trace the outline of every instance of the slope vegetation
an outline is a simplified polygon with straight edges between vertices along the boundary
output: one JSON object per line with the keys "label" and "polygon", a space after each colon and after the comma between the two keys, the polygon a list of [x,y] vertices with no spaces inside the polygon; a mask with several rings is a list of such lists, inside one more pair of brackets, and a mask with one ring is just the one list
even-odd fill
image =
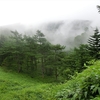
{"label": "slope vegetation", "polygon": [[44,80],[44,82],[39,78],[40,79],[36,78],[32,78],[24,74],[21,74],[13,72],[9,71],[11,72],[6,71],[1,68],[0,69],[0,100],[54,100],[54,93],[56,93],[57,89],[56,91],[56,86],[58,86],[54,83],[50,84],[52,83],[46,83]]}
{"label": "slope vegetation", "polygon": [[75,77],[73,77],[73,79],[67,82],[65,87],[57,93],[56,98],[57,96],[57,100],[100,100],[100,61],[96,61],[98,62],[95,62],[95,64],[89,67],[81,73],[77,74],[77,76]]}
{"label": "slope vegetation", "polygon": [[40,80],[42,79],[40,78],[32,78],[28,76],[25,74],[21,74],[10,71],[5,71],[4,69],[0,68],[0,100],[100,100],[100,61],[96,61],[94,65],[90,66],[85,70],[81,73],[77,73],[72,79],[62,84],[63,83],[48,83],[47,79]]}

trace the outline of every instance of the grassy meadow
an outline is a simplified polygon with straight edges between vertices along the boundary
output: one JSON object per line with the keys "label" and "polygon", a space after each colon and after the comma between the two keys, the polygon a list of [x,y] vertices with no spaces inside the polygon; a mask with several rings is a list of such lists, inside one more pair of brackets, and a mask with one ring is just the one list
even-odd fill
{"label": "grassy meadow", "polygon": [[42,78],[31,78],[30,76],[23,74],[21,74],[13,72],[6,71],[1,68],[0,69],[0,100],[52,100],[50,99],[55,100],[55,98],[53,98],[55,93],[56,93],[58,85],[57,85],[54,83],[48,83],[47,81],[47,84],[44,80],[44,82],[40,79]]}
{"label": "grassy meadow", "polygon": [[100,100],[100,65],[100,61],[96,61],[94,65],[90,66],[86,66],[89,67],[81,73],[77,73],[76,75],[72,77],[72,79],[64,83],[51,82],[49,82],[53,80],[49,78],[36,77],[31,77],[26,74],[21,73],[21,74],[12,71],[8,71],[4,69],[1,66],[0,71],[0,100]]}

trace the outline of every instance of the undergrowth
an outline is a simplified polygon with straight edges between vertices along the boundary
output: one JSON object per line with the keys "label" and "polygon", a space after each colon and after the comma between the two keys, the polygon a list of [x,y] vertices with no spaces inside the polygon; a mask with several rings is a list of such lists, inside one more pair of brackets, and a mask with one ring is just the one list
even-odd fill
{"label": "undergrowth", "polygon": [[57,90],[56,87],[59,86],[55,84],[57,83],[49,83],[51,82],[47,80],[49,79],[42,79],[38,77],[39,78],[33,77],[35,78],[32,78],[29,76],[25,74],[21,74],[10,71],[10,72],[8,71],[4,72],[6,71],[1,68],[0,69],[0,100],[55,100],[54,95],[55,94]]}
{"label": "undergrowth", "polygon": [[62,84],[63,83],[58,83],[47,81],[51,79],[42,79],[38,77],[34,77],[32,78],[29,76],[25,74],[21,74],[10,71],[11,72],[7,71],[6,72],[2,69],[4,68],[0,68],[0,100],[100,100],[100,61],[96,61],[94,65],[90,66],[85,70],[81,73],[77,73],[72,79]]}
{"label": "undergrowth", "polygon": [[100,96],[99,98],[100,94],[100,61],[96,61],[98,62],[95,62],[95,64],[89,67],[81,73],[79,73],[78,72],[77,77],[73,77],[73,79],[67,82],[66,86],[61,90],[58,92],[57,92],[56,96],[57,100],[100,100]]}

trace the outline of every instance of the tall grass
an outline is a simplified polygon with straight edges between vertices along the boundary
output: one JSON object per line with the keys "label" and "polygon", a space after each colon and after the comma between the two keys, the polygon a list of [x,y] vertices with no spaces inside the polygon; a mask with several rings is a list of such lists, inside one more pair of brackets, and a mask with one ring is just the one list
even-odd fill
{"label": "tall grass", "polygon": [[3,68],[0,68],[0,100],[56,100],[55,97],[56,92],[62,88],[61,85],[58,84],[57,86],[57,84],[53,82],[53,83],[50,83],[50,81],[52,82],[52,78],[44,78],[44,79],[40,77],[35,77],[31,78],[31,77],[25,74],[22,74],[11,71],[4,70]]}

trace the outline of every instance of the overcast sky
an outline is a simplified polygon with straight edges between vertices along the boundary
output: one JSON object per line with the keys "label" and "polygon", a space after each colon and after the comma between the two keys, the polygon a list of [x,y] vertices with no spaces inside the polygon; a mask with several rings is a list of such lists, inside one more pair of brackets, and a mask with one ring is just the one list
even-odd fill
{"label": "overcast sky", "polygon": [[19,23],[27,25],[33,24],[34,25],[39,24],[45,22],[55,21],[60,20],[65,20],[82,19],[91,20],[99,22],[97,21],[99,20],[100,22],[100,15],[97,10],[96,5],[98,5],[100,4],[100,0],[0,0],[0,26],[2,25],[6,25],[10,24]]}

